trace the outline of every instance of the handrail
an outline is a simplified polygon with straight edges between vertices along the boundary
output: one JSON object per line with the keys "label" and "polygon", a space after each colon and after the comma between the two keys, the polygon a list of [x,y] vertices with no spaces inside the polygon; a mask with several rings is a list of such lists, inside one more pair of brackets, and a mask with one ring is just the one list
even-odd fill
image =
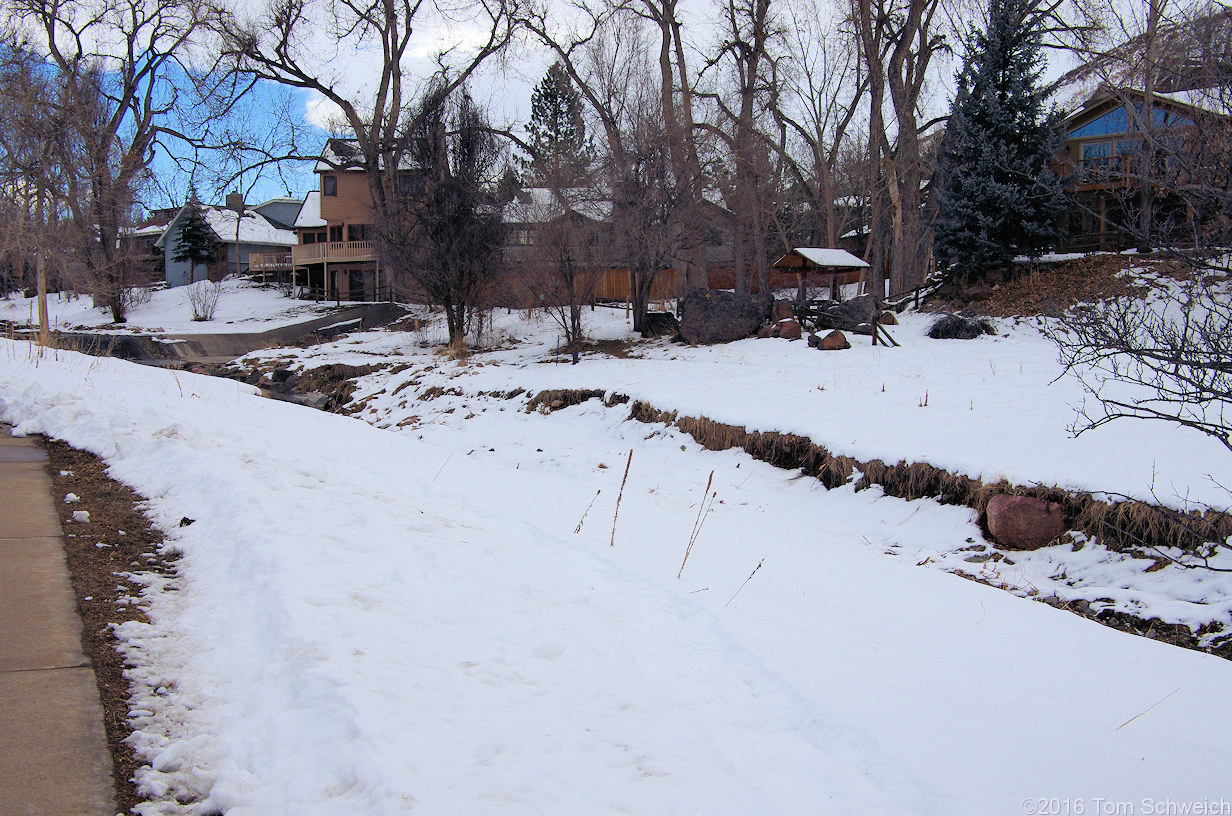
{"label": "handrail", "polygon": [[292,247],[292,254],[294,263],[299,264],[328,261],[360,261],[373,260],[375,256],[374,241],[346,241],[344,242],[325,242],[313,244],[305,244]]}

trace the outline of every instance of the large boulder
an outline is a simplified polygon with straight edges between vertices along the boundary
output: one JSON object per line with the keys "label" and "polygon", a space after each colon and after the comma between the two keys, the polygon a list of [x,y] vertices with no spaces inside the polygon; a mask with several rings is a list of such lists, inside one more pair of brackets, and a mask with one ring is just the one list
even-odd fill
{"label": "large boulder", "polygon": [[680,303],[680,337],[689,344],[708,344],[733,341],[747,337],[755,333],[764,321],[770,304],[755,296],[739,294],[723,290],[696,290],[686,295]]}
{"label": "large boulder", "polygon": [[991,499],[987,508],[987,524],[992,537],[1004,548],[1018,550],[1034,550],[1050,544],[1062,535],[1067,529],[1064,511],[1060,504],[1029,496],[998,494]]}
{"label": "large boulder", "polygon": [[794,309],[791,301],[785,300],[775,300],[772,307],[771,320],[776,322],[790,318],[794,318]]}

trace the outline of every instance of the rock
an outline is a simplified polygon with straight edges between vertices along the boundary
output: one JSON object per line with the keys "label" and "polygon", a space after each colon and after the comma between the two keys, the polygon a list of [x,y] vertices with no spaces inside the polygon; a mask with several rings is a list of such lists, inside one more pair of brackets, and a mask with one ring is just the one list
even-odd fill
{"label": "rock", "polygon": [[775,335],[776,327],[771,325],[766,325],[758,330],[756,336],[763,339],[772,337]]}
{"label": "rock", "polygon": [[844,333],[836,329],[831,331],[821,339],[817,347],[822,350],[841,350],[851,348],[851,345]]}
{"label": "rock", "polygon": [[821,339],[818,335],[814,333],[810,333],[807,339],[808,345],[813,348],[820,348],[821,344]]}
{"label": "rock", "polygon": [[885,325],[889,326],[900,325],[894,312],[889,310],[884,310],[878,318],[878,323],[881,325]]}
{"label": "rock", "polygon": [[720,290],[695,290],[687,295],[680,303],[680,334],[683,340],[691,344],[708,344],[733,341],[747,337],[756,332],[764,320],[766,305],[757,297]]}
{"label": "rock", "polygon": [[775,300],[772,307],[771,314],[771,320],[775,322],[790,318],[794,318],[794,310],[791,301],[785,300]]}
{"label": "rock", "polygon": [[802,309],[801,319],[806,319],[817,329],[837,329],[867,334],[872,332],[868,322],[874,314],[875,304],[871,295],[863,295],[844,302],[823,301],[812,301]]}
{"label": "rock", "polygon": [[778,322],[777,327],[778,337],[790,340],[799,340],[802,336],[802,332],[800,324],[795,319],[788,319]]}
{"label": "rock", "polygon": [[987,524],[992,537],[1003,547],[1016,550],[1034,550],[1050,544],[1065,532],[1067,527],[1064,511],[1060,504],[1033,497],[999,494],[990,500],[987,510]]}

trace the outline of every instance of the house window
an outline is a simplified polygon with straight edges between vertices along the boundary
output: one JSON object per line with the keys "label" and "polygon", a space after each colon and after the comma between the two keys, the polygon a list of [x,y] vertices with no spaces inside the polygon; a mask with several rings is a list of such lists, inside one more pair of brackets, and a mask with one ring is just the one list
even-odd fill
{"label": "house window", "polygon": [[348,241],[363,241],[370,240],[370,225],[364,224],[353,224],[348,226]]}
{"label": "house window", "polygon": [[317,234],[314,232],[307,232],[302,234],[302,244],[307,245],[315,244],[317,241]]}
{"label": "house window", "polygon": [[332,175],[322,175],[322,195],[326,197],[337,197],[337,177]]}
{"label": "house window", "polygon": [[399,193],[404,196],[418,196],[423,194],[424,190],[424,180],[422,174],[415,172],[404,172],[399,174],[398,179]]}
{"label": "house window", "polygon": [[338,225],[336,226],[331,226],[328,228],[329,242],[343,242],[343,225]]}

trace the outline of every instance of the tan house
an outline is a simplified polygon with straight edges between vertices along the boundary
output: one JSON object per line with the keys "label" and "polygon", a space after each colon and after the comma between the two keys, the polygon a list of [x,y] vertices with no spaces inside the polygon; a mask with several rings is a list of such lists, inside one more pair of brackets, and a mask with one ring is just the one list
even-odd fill
{"label": "tan house", "polygon": [[356,148],[346,139],[329,139],[314,171],[318,178],[318,189],[310,192],[294,224],[298,240],[291,253],[296,282],[305,296],[339,300],[380,300],[390,298],[391,284],[388,272],[382,269],[377,261],[372,224],[372,202],[367,179]]}
{"label": "tan house", "polygon": [[1140,225],[1142,184],[1152,184],[1151,232],[1159,240],[1165,240],[1191,219],[1186,202],[1172,192],[1184,183],[1184,163],[1175,158],[1194,147],[1189,144],[1198,122],[1212,114],[1222,115],[1203,104],[1201,90],[1154,94],[1149,118],[1144,112],[1147,107],[1142,91],[1102,89],[1086,101],[1081,108],[1063,120],[1064,142],[1053,164],[1053,171],[1067,180],[1076,205],[1069,217],[1069,245],[1062,248],[1075,251],[1117,251],[1135,246]]}

